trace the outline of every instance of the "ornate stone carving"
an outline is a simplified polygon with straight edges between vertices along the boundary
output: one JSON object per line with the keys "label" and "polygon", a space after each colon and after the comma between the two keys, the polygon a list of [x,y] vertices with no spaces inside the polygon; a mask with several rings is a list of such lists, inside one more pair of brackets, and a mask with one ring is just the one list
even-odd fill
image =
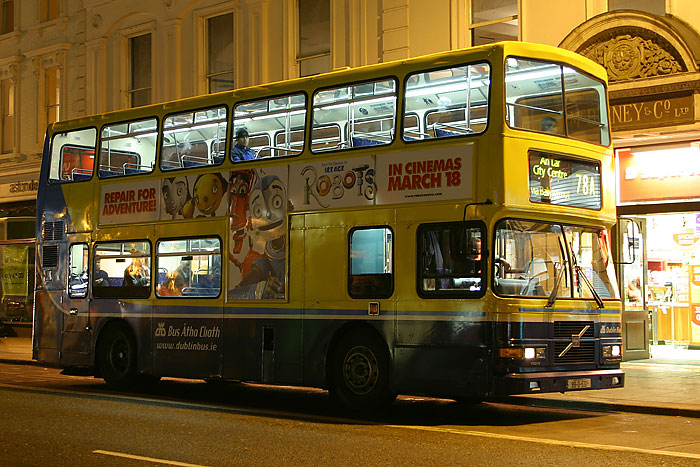
{"label": "ornate stone carving", "polygon": [[658,76],[663,76],[684,71],[684,66],[670,53],[653,40],[627,34],[617,36],[605,42],[597,43],[584,50],[581,54],[604,66],[608,72],[610,81],[628,80]]}

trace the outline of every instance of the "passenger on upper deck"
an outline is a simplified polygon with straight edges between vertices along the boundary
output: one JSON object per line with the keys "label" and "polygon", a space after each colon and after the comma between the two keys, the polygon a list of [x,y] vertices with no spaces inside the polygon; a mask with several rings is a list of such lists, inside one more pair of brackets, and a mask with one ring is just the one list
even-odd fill
{"label": "passenger on upper deck", "polygon": [[542,119],[541,124],[541,131],[548,133],[553,133],[558,134],[559,132],[556,119],[550,116],[547,116]]}
{"label": "passenger on upper deck", "polygon": [[241,126],[236,132],[236,143],[231,150],[233,161],[240,161],[251,160],[255,159],[255,154],[248,145],[249,143],[249,135],[247,129]]}

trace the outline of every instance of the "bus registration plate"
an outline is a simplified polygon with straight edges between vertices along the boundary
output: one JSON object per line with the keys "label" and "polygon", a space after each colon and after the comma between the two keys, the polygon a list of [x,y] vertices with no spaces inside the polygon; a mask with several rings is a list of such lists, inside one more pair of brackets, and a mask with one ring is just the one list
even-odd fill
{"label": "bus registration plate", "polygon": [[591,378],[578,378],[576,379],[571,379],[567,380],[567,389],[586,389],[591,388]]}

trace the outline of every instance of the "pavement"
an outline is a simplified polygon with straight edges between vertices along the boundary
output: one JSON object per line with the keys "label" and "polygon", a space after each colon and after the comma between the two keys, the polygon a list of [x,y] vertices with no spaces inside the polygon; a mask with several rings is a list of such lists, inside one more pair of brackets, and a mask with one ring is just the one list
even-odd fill
{"label": "pavement", "polygon": [[[597,411],[615,411],[700,418],[700,350],[690,350],[670,346],[651,346],[652,359],[625,362],[621,365],[626,375],[625,384],[623,388],[566,392],[515,396],[501,399],[508,402],[521,405]],[[32,359],[31,337],[0,337],[0,363],[7,363],[31,365],[41,365]]]}

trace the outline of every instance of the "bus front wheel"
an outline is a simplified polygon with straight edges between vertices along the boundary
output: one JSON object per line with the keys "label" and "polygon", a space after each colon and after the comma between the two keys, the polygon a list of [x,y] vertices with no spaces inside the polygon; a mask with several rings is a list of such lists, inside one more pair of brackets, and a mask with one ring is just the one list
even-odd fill
{"label": "bus front wheel", "polygon": [[391,403],[395,397],[390,388],[390,361],[388,352],[382,340],[378,336],[357,330],[342,336],[335,347],[331,361],[331,381],[330,392],[332,397],[347,407],[354,410],[367,411],[385,406]]}
{"label": "bus front wheel", "polygon": [[106,330],[104,335],[100,341],[98,352],[98,362],[99,370],[101,375],[109,386],[123,388],[134,382],[136,374],[136,344],[134,339],[130,332],[122,326],[115,326]]}

